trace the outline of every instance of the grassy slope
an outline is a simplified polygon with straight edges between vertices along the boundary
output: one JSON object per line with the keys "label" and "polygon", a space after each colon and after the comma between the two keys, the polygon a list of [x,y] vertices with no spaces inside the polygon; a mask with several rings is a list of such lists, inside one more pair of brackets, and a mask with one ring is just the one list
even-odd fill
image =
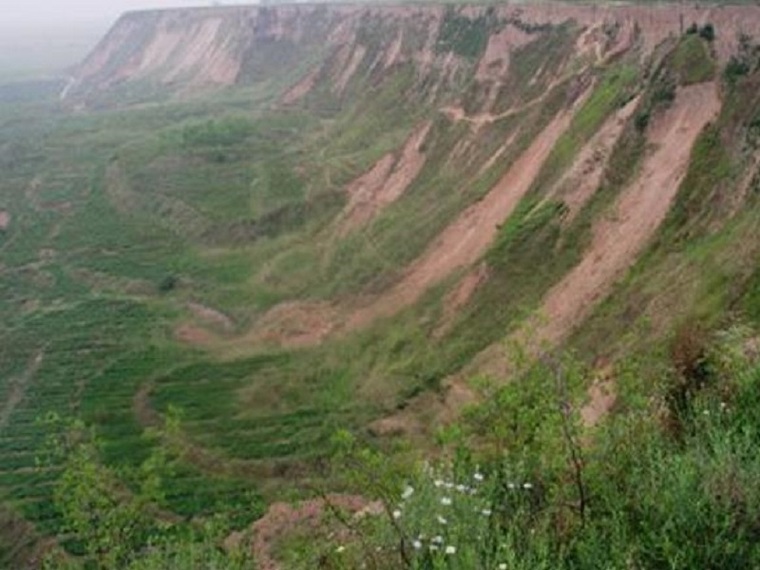
{"label": "grassy slope", "polygon": [[[644,139],[632,120],[614,151],[602,188],[569,228],[561,226],[562,207],[541,198],[607,116],[639,88],[645,92],[643,112],[652,113],[661,75],[646,83],[626,61],[599,70],[597,87],[555,149],[531,193],[503,229],[487,258],[493,274],[442,339],[430,341],[449,281],[429,292],[416,306],[351,337],[315,350],[261,355],[225,363],[176,343],[171,332],[189,299],[203,301],[230,314],[238,329],[279,300],[294,297],[329,298],[384,287],[458,211],[482,195],[565,101],[565,85],[558,85],[543,102],[516,120],[501,120],[471,136],[466,125],[451,123],[419,100],[400,106],[395,96],[413,85],[409,69],[400,68],[379,86],[359,74],[348,88],[373,94],[352,104],[317,90],[302,109],[266,114],[273,86],[196,101],[80,116],[61,115],[51,106],[0,109],[0,157],[6,175],[0,184],[0,206],[13,212],[11,228],[1,235],[0,394],[11,394],[23,381],[23,394],[7,425],[0,427],[0,493],[45,532],[56,530],[57,514],[50,511],[49,496],[56,469],[33,469],[47,431],[35,421],[42,413],[75,414],[99,427],[108,461],[135,465],[145,457],[152,444],[143,439],[134,396],[146,383],[152,387],[150,402],[161,413],[173,405],[181,407],[189,439],[228,458],[244,460],[239,471],[185,465],[168,477],[169,508],[181,516],[230,509],[259,488],[237,475],[284,458],[297,475],[327,450],[330,436],[340,426],[359,427],[423,389],[433,387],[512,326],[576,260],[594,222],[634,172]],[[657,243],[573,343],[593,355],[650,309],[666,281],[679,276],[666,315],[687,313],[697,306],[714,320],[728,307],[742,306],[750,317],[760,314],[755,294],[758,277],[745,269],[755,255],[757,215],[752,208],[729,220],[703,204],[729,202],[730,183],[741,167],[741,149],[721,146],[757,115],[753,77],[740,81],[717,125],[701,137],[677,205]],[[341,187],[403,141],[412,126],[427,116],[434,119],[426,167],[404,197],[370,225],[336,245],[327,240],[326,222],[342,206]],[[564,27],[548,31],[545,49],[516,53],[514,66],[560,68],[575,32]],[[683,84],[704,79],[710,71],[692,69],[692,57],[705,47],[695,35],[678,44],[669,65]],[[518,128],[521,136],[501,162],[482,174],[477,168]],[[498,104],[528,100],[548,87],[549,76],[522,91],[514,84]],[[470,160],[451,164],[447,155],[462,137],[474,137]],[[179,277],[172,291],[159,291],[168,276]],[[749,244],[738,257],[726,255],[740,243]],[[26,375],[38,354],[43,354],[39,368]]]}

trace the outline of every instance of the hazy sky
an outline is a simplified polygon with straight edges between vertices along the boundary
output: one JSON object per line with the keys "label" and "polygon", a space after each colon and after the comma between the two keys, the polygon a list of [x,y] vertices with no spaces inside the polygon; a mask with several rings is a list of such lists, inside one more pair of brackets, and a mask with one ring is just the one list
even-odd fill
{"label": "hazy sky", "polygon": [[[4,29],[28,29],[36,27],[50,28],[71,24],[80,25],[110,23],[125,11],[152,8],[188,6],[211,6],[211,0],[54,0],[3,0],[3,14],[0,25]],[[229,0],[223,4],[246,3],[241,1]]]}
{"label": "hazy sky", "polygon": [[[0,82],[4,75],[26,72],[52,72],[72,65],[81,60],[123,12],[133,10],[187,6],[211,6],[214,0],[0,0],[3,15],[0,19]],[[256,0],[221,0],[220,4],[235,4],[256,3]]]}

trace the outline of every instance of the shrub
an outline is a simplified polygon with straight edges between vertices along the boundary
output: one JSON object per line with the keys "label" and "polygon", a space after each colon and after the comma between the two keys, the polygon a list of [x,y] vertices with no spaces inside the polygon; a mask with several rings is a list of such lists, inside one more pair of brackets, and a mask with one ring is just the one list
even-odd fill
{"label": "shrub", "polygon": [[701,37],[707,41],[710,42],[714,41],[715,37],[715,31],[713,26],[711,23],[707,23],[702,27],[700,28],[699,33],[700,37]]}
{"label": "shrub", "polygon": [[171,274],[165,276],[158,285],[159,292],[163,293],[167,293],[173,290],[178,286],[179,280],[177,276]]}

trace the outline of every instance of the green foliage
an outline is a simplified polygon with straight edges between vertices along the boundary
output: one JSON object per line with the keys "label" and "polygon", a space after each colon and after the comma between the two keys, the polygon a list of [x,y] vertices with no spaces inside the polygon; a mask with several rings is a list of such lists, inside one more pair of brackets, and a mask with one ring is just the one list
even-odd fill
{"label": "green foliage", "polygon": [[699,136],[693,147],[687,174],[682,184],[675,203],[668,216],[666,227],[669,231],[680,230],[680,239],[684,240],[694,235],[703,221],[715,213],[704,209],[704,205],[731,179],[732,169],[731,161],[717,126],[710,125]]}
{"label": "green foliage", "polygon": [[541,187],[557,179],[570,164],[580,148],[595,134],[607,117],[613,112],[629,102],[632,97],[639,74],[636,68],[630,65],[622,64],[605,70],[598,85],[587,100],[574,116],[569,128],[564,132],[554,146],[533,187]]}
{"label": "green foliage", "polygon": [[[67,537],[66,546],[75,557],[64,562],[52,553],[45,568],[90,568],[144,570],[170,568],[209,568],[242,569],[251,567],[251,560],[244,543],[223,550],[220,545],[231,528],[220,511],[200,524],[196,522],[189,524],[178,522],[161,511],[166,499],[162,487],[162,479],[174,460],[160,447],[156,447],[151,455],[135,470],[117,469],[104,465],[98,439],[80,422],[62,423],[52,416],[49,424],[55,429],[48,445],[48,457],[63,462],[63,470],[53,493],[54,504],[62,519],[62,530]],[[163,437],[174,437],[180,428],[177,420],[169,417]]]}
{"label": "green foliage", "polygon": [[[685,429],[675,440],[660,407],[670,386],[678,380],[678,372],[662,370],[652,378],[635,378],[636,369],[620,370],[617,411],[579,444],[581,433],[577,426],[578,389],[584,384],[584,372],[570,359],[527,368],[526,375],[496,389],[466,421],[478,437],[470,441],[469,449],[439,467],[424,466],[396,488],[394,496],[383,495],[385,510],[355,530],[359,538],[342,547],[339,569],[372,561],[371,568],[437,569],[546,568],[703,568],[712,567],[753,568],[760,562],[760,549],[754,540],[760,496],[760,463],[755,452],[759,422],[760,368],[742,348],[754,332],[743,327],[733,327],[706,340],[702,355],[713,379],[688,393],[689,406],[665,414],[677,414]],[[655,387],[649,400],[636,398],[625,387],[630,381]],[[382,480],[382,460],[373,455],[372,462],[355,464],[353,468],[376,474]],[[384,564],[362,553],[379,550],[385,553]],[[484,456],[483,440],[495,443]]]}
{"label": "green foliage", "polygon": [[229,117],[219,120],[211,120],[201,123],[188,125],[182,129],[179,136],[182,145],[188,148],[200,147],[231,146],[242,143],[253,132],[252,125],[246,117]]}
{"label": "green foliage", "polygon": [[178,283],[178,278],[174,275],[167,275],[161,280],[158,286],[159,292],[163,293],[167,293],[175,289]]}
{"label": "green foliage", "polygon": [[715,33],[714,26],[709,22],[700,28],[699,32],[699,36],[709,42],[714,41],[715,37]]}
{"label": "green foliage", "polygon": [[689,35],[681,39],[672,56],[673,71],[677,74],[682,85],[687,85],[709,81],[715,76],[716,65],[711,56],[708,48],[703,40],[705,36]]}
{"label": "green foliage", "polygon": [[472,19],[459,13],[455,7],[447,7],[438,36],[436,47],[436,52],[452,52],[458,55],[475,60],[485,51],[489,35],[493,28],[495,20],[491,11]]}

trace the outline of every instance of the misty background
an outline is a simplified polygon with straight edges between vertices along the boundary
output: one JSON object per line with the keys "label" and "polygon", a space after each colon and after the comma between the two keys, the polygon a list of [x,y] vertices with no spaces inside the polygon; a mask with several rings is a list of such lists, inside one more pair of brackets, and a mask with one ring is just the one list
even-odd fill
{"label": "misty background", "polygon": [[192,0],[14,0],[3,4],[3,15],[0,19],[0,82],[4,82],[61,75],[69,67],[81,61],[124,11],[189,6],[208,6],[222,4],[253,4],[256,0],[231,0],[220,2]]}

